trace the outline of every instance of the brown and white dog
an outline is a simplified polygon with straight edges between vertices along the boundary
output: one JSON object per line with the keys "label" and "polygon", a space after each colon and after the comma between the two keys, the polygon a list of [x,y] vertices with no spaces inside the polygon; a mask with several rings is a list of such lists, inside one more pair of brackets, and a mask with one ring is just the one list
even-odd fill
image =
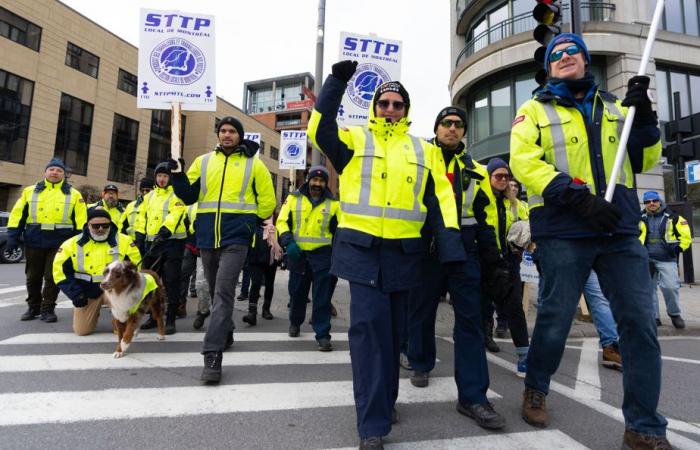
{"label": "brown and white dog", "polygon": [[[116,261],[111,263],[105,268],[103,281],[100,285],[110,305],[113,318],[113,326],[118,335],[118,341],[113,357],[118,358],[124,356],[133,339],[138,333],[142,317],[149,310],[152,318],[157,322],[157,340],[165,340],[163,313],[164,309],[164,288],[160,279],[155,272],[148,270],[139,271],[133,263],[126,261]],[[139,306],[135,308],[141,299],[146,281],[143,274],[148,274],[153,277],[157,285],[156,289],[147,294]]]}

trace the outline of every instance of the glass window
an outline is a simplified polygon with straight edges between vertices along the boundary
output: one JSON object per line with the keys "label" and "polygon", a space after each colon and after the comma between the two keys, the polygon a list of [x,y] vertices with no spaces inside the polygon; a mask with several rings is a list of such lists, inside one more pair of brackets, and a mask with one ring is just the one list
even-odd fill
{"label": "glass window", "polygon": [[0,160],[23,164],[24,162],[32,103],[34,82],[28,80],[0,69]]}
{"label": "glass window", "polygon": [[485,138],[489,136],[489,130],[490,126],[489,124],[488,91],[484,90],[477,94],[474,104],[476,127],[475,126],[476,133],[475,137],[477,141]]}
{"label": "glass window", "polygon": [[684,31],[683,22],[683,18],[681,12],[681,0],[666,0],[665,5],[665,29],[669,31],[681,33],[685,32]]}
{"label": "glass window", "polygon": [[532,91],[538,87],[537,83],[534,79],[536,73],[529,73],[516,77],[515,82],[515,107],[514,109],[516,112],[518,108],[528,100],[532,98]]}
{"label": "glass window", "polygon": [[669,101],[672,97],[669,92],[667,76],[668,78],[668,71],[657,69],[655,79],[656,79],[657,109],[658,116],[661,121],[671,121],[670,105]]}
{"label": "glass window", "polygon": [[108,180],[129,184],[134,183],[134,175],[138,138],[139,122],[115,113],[114,118],[112,139],[108,175]]}
{"label": "glass window", "polygon": [[273,146],[271,146],[270,149],[270,158],[277,160],[279,159],[279,150],[277,147]]}
{"label": "glass window", "polygon": [[98,78],[99,61],[99,57],[69,42],[68,41],[65,64],[93,77]]}
{"label": "glass window", "polygon": [[264,142],[261,138],[259,152],[260,154],[264,154],[265,148],[265,140]]}
{"label": "glass window", "polygon": [[688,34],[698,36],[700,33],[699,27],[699,23],[700,18],[698,10],[698,0],[684,0],[684,8],[683,15],[685,19],[685,33]]}
{"label": "glass window", "polygon": [[297,125],[301,124],[301,113],[295,114],[281,114],[277,116],[276,121],[276,126],[279,127]]}
{"label": "glass window", "polygon": [[278,176],[276,173],[272,172],[271,171],[271,175],[273,186],[273,188],[275,192],[275,195],[277,195],[277,184]]}
{"label": "glass window", "polygon": [[220,124],[221,120],[222,119],[218,118],[215,117],[214,129],[214,133],[217,134],[217,138],[218,136],[218,132],[217,132],[219,124]]}
{"label": "glass window", "polygon": [[691,102],[692,114],[700,113],[700,75],[690,75],[690,92],[692,93],[691,98]]}
{"label": "glass window", "polygon": [[687,74],[671,71],[670,74],[671,92],[670,90],[671,98],[671,102],[673,102],[673,92],[680,92],[681,118],[690,114],[690,101]]}
{"label": "glass window", "polygon": [[0,35],[35,51],[39,51],[41,38],[42,28],[26,20],[4,8],[0,7]]}
{"label": "glass window", "polygon": [[272,111],[274,104],[272,94],[272,88],[251,92],[251,113],[260,113],[265,112]]}
{"label": "glass window", "polygon": [[[171,110],[153,110],[152,112],[147,165],[147,174],[151,175],[157,164],[168,160],[171,154]],[[184,146],[186,122],[186,118],[183,114],[181,124],[181,145]]]}
{"label": "glass window", "polygon": [[61,99],[55,146],[55,156],[60,157],[70,168],[73,173],[81,175],[87,175],[87,168],[89,153],[94,105],[66,94],[62,94]]}
{"label": "glass window", "polygon": [[117,88],[134,96],[138,95],[137,94],[138,86],[138,81],[137,76],[130,73],[120,68],[119,70]]}
{"label": "glass window", "polygon": [[473,51],[475,52],[486,47],[488,45],[488,41],[486,32],[488,28],[488,24],[485,18],[475,26],[472,31],[473,47]]}
{"label": "glass window", "polygon": [[493,86],[491,93],[491,119],[492,127],[491,134],[495,134],[510,131],[512,120],[513,119],[511,109],[511,97],[510,80],[508,80]]}
{"label": "glass window", "polygon": [[504,4],[503,6],[489,14],[489,41],[492,43],[508,37],[509,31],[504,22],[508,20],[508,11],[509,9],[508,4]]}

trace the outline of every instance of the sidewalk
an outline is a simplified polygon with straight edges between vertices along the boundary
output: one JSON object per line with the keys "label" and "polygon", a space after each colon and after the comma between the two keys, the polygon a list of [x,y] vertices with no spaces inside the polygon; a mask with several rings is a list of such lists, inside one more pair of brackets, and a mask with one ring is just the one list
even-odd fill
{"label": "sidewalk", "polygon": [[[683,330],[678,330],[673,327],[670,320],[666,314],[665,305],[662,295],[658,292],[660,304],[660,316],[663,326],[657,328],[659,336],[700,336],[700,285],[690,286],[683,283],[680,294],[681,307],[687,327]],[[338,284],[332,301],[338,312],[338,316],[332,320],[334,326],[350,327],[349,308],[350,298],[348,282],[341,279]],[[282,318],[287,316],[287,293],[288,271],[278,271],[275,283],[275,292],[271,309],[274,316]],[[451,306],[444,302],[439,305],[436,326],[436,335],[451,336],[453,324],[453,315]],[[587,337],[598,337],[593,323],[575,319],[568,337],[574,338]],[[536,285],[527,285],[530,289],[531,300],[527,315],[528,324],[531,332],[536,318],[536,310],[534,306],[536,295]],[[310,317],[311,305],[307,307],[307,317]],[[241,305],[242,301],[236,304]]]}

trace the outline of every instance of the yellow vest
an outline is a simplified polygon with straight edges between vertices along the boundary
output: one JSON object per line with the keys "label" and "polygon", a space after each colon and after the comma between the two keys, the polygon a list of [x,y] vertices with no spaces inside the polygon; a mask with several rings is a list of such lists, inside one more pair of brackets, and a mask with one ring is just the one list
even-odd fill
{"label": "yellow vest", "polygon": [[[665,226],[664,239],[666,243],[673,244],[679,244],[680,248],[684,251],[688,249],[692,243],[692,237],[689,224],[687,220],[678,214],[676,221],[670,213],[665,212]],[[642,216],[642,220],[639,222],[640,234],[639,238],[641,243],[646,246],[647,242],[647,227],[646,222],[648,213],[644,212]]]}
{"label": "yellow vest", "polygon": [[89,209],[97,207],[101,207],[109,213],[111,220],[115,225],[119,226],[121,220],[123,216],[123,212],[120,207],[116,207],[110,208],[105,204],[104,199],[94,203],[88,206],[88,210]]}
{"label": "yellow vest", "polygon": [[129,203],[128,203],[122,215],[120,220],[120,224],[123,224],[125,220],[129,226],[124,230],[130,237],[135,238],[135,228],[137,220],[138,214],[138,208],[137,201],[140,205],[143,201],[143,199],[137,199]]}
{"label": "yellow vest", "polygon": [[[286,232],[291,232],[300,248],[305,251],[309,251],[332,244],[332,234],[330,230],[331,219],[339,213],[339,201],[328,198],[323,202],[314,207],[306,195],[297,192],[289,194],[280,211],[277,222],[278,235],[281,235]],[[292,230],[289,229],[288,220],[290,213],[292,217]]]}
{"label": "yellow vest", "polygon": [[153,191],[149,192],[144,198],[143,202],[138,206],[138,217],[135,228],[137,232],[145,234],[148,241],[153,241],[163,225],[173,234],[168,239],[184,239],[187,235],[184,218],[186,211],[184,203],[174,194],[172,186],[168,186],[165,188],[155,187]]}
{"label": "yellow vest", "polygon": [[[44,180],[42,189],[37,192],[37,185],[27,186],[23,191],[21,196],[17,201],[11,212],[7,227],[14,228],[18,227],[23,217],[25,207],[27,208],[26,225],[38,224],[42,230],[46,231],[64,229],[72,229],[81,230],[87,220],[87,210],[81,194],[74,188],[70,186],[69,195],[64,192],[64,181],[54,184]],[[72,216],[75,212],[75,226],[73,223]]]}
{"label": "yellow vest", "polygon": [[142,287],[139,301],[128,309],[128,313],[132,314],[136,313],[142,304],[146,296],[158,288],[157,283],[153,276],[147,273],[140,273]]}

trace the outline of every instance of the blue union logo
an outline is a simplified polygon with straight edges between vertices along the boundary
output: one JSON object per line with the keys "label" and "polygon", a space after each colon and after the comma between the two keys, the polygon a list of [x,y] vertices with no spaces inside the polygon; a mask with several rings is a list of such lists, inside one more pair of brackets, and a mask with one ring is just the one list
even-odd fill
{"label": "blue union logo", "polygon": [[290,157],[295,158],[301,153],[301,149],[300,146],[294,143],[289,143],[286,148],[286,152]]}
{"label": "blue union logo", "polygon": [[352,102],[363,109],[368,109],[374,93],[379,85],[386,81],[390,80],[388,73],[381,67],[375,64],[369,63],[365,63],[358,66],[355,74],[348,84],[347,92]]}
{"label": "blue union logo", "polygon": [[180,38],[171,38],[162,42],[154,48],[150,56],[150,62],[151,68],[156,76],[161,80],[169,84],[182,85],[189,85],[195,82],[204,74],[206,66],[205,58],[203,52],[196,46],[187,40]]}

